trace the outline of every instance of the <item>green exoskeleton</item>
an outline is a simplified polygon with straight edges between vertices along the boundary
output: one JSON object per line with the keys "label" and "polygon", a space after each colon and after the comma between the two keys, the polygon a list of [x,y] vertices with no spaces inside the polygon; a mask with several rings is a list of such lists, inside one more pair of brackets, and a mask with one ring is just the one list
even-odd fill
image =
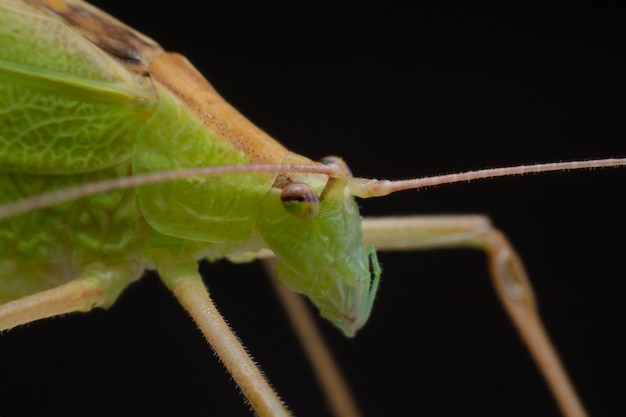
{"label": "green exoskeleton", "polygon": [[[350,337],[365,323],[371,310],[380,273],[374,252],[361,236],[361,220],[352,194],[365,197],[385,194],[384,183],[354,180],[340,160],[331,158],[322,165],[290,152],[227,105],[184,58],[164,52],[157,44],[83,3],[72,1],[1,1],[0,66],[2,202],[7,204],[29,196],[104,180],[194,167],[253,166],[250,172],[186,175],[183,181],[161,181],[135,188],[112,187],[104,192],[3,219],[0,293],[6,303],[0,319],[6,328],[55,314],[110,306],[129,283],[140,277],[145,268],[154,268],[195,319],[259,414],[280,415],[287,412],[268,390],[254,387],[262,379],[223,324],[216,331],[202,323],[209,316],[199,276],[196,261],[203,258],[245,260],[271,252],[279,258],[278,275],[285,285],[308,296],[326,317]],[[495,279],[505,283],[507,274],[497,271],[499,266],[518,268],[515,255],[498,265],[497,254],[506,257],[511,248],[479,218],[432,225],[416,223],[364,223],[366,238],[383,247],[407,247],[456,245],[478,247],[491,251]],[[518,298],[516,285],[526,289],[523,273],[512,273],[517,282],[502,291]],[[579,408],[565,393],[564,408],[574,416]],[[532,295],[521,303],[532,311]]]}
{"label": "green exoskeleton", "polygon": [[[24,2],[8,2],[3,13],[3,46],[2,59],[4,126],[2,146],[3,192],[7,202],[43,190],[74,185],[103,178],[188,167],[250,164],[307,163],[311,161],[289,152],[226,105],[181,56],[165,53],[153,42],[96,14],[85,17],[71,2],[55,10],[62,19],[56,19]],[[360,216],[345,181],[307,180],[309,184],[298,186],[299,178],[287,175],[241,174],[170,182],[137,189],[137,197],[121,191],[55,208],[54,213],[42,212],[13,222],[5,230],[3,245],[9,276],[31,276],[29,280],[8,283],[2,291],[2,303],[80,277],[107,287],[100,305],[111,305],[124,287],[138,278],[149,263],[177,278],[182,274],[177,265],[207,257],[220,257],[254,253],[267,246],[282,259],[277,272],[288,285],[316,302],[322,314],[351,336],[368,318],[378,280],[375,254],[364,246],[361,236],[350,231],[359,229]],[[57,41],[69,44],[68,51],[61,49],[57,58],[31,52],[37,48],[50,52]],[[87,34],[80,38],[64,19],[76,25]],[[30,244],[15,246],[14,242],[26,235]],[[102,37],[110,31],[117,31],[119,40]],[[313,205],[319,214],[300,213]],[[24,27],[41,28],[42,33],[24,31]],[[181,154],[172,159],[171,148],[181,149]],[[163,197],[176,195],[174,204]],[[32,117],[24,118],[24,111],[32,112]],[[76,136],[67,132],[82,132]]]}

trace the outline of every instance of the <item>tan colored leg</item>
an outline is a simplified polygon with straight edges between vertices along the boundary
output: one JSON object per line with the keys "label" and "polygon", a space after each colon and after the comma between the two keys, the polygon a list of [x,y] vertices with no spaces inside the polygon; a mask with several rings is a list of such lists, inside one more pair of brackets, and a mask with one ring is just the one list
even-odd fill
{"label": "tan colored leg", "polygon": [[284,287],[275,277],[276,258],[264,259],[264,265],[280,300],[287,313],[291,324],[312,366],[318,382],[329,404],[333,414],[338,417],[357,417],[362,415],[357,406],[353,396],[338,366],[326,344],[315,322],[310,309],[306,304],[302,296]]}
{"label": "tan colored leg", "polygon": [[261,417],[285,417],[291,414],[263,376],[260,370],[249,355],[216,308],[198,272],[198,264],[194,261],[178,261],[166,254],[162,254],[156,261],[161,278],[192,318],[252,406],[253,410]]}
{"label": "tan colored leg", "polygon": [[42,319],[79,311],[85,312],[104,304],[105,296],[100,284],[96,281],[84,279],[77,279],[57,287],[9,302],[0,306],[0,330],[4,330]]}
{"label": "tan colored leg", "polygon": [[524,270],[522,263],[515,251],[502,233],[492,227],[485,216],[428,216],[394,217],[363,220],[363,230],[366,241],[372,243],[380,250],[396,250],[441,249],[457,247],[464,247],[482,249],[487,254],[492,279],[497,295],[531,353],[553,394],[563,414],[570,417],[581,417],[587,415],[553,346],[542,323],[535,304],[532,288]]}
{"label": "tan colored leg", "polygon": [[139,277],[143,269],[138,265],[107,265],[99,263],[87,268],[81,277],[45,291],[40,292],[0,305],[0,330],[8,329],[38,320],[74,312],[86,312],[98,307],[110,307],[127,285]]}

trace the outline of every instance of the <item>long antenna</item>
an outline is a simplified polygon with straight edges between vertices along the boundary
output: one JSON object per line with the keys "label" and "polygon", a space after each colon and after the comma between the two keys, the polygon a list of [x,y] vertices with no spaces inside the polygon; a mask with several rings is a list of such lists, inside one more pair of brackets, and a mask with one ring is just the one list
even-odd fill
{"label": "long antenna", "polygon": [[[197,176],[210,176],[239,173],[280,173],[295,172],[321,174],[336,178],[345,176],[345,168],[335,164],[273,164],[243,165],[191,168],[129,176],[85,184],[41,194],[0,205],[0,220],[65,202],[109,191]],[[535,173],[626,166],[626,158],[615,158],[611,159],[603,159],[549,163],[487,169],[398,181],[357,178],[352,178],[349,183],[352,194],[360,198],[380,197],[399,191],[474,180]]]}
{"label": "long antenna", "polygon": [[433,186],[482,179],[528,174],[585,169],[612,167],[626,167],[626,158],[611,158],[603,159],[536,164],[478,170],[459,173],[396,181],[356,178],[350,182],[350,188],[353,195],[363,198],[378,197],[385,196],[398,191],[423,188]]}

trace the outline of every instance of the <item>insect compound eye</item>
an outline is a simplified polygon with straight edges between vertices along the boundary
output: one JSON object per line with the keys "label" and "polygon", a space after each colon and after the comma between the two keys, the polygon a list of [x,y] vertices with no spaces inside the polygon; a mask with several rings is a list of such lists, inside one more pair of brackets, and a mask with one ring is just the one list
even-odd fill
{"label": "insect compound eye", "polygon": [[311,219],[316,217],[320,209],[320,203],[318,195],[312,187],[306,184],[298,183],[293,183],[284,187],[281,193],[281,200],[284,207],[288,212],[296,217],[303,219]]}

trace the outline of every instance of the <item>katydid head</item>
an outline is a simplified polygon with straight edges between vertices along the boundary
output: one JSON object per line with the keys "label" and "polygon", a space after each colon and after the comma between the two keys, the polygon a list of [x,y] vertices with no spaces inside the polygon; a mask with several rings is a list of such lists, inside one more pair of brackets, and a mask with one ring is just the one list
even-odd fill
{"label": "katydid head", "polygon": [[[312,178],[308,184],[291,183],[271,190],[263,203],[257,226],[266,243],[278,257],[277,275],[281,282],[291,289],[307,296],[320,310],[321,315],[343,331],[348,337],[352,337],[366,322],[369,317],[379,282],[380,270],[374,249],[365,246],[362,236],[359,211],[348,186],[349,174],[346,168],[344,177],[332,178],[324,183]],[[334,158],[329,163],[344,163]]]}
{"label": "katydid head", "polygon": [[[277,270],[278,278],[288,287],[307,296],[319,308],[321,315],[337,326],[349,337],[353,336],[365,323],[369,317],[379,282],[380,270],[374,249],[366,247],[363,242],[360,215],[353,196],[365,198],[382,196],[398,191],[472,180],[522,174],[608,166],[622,166],[626,164],[625,159],[566,162],[490,169],[416,179],[392,181],[352,178],[345,164],[337,158],[329,158],[323,162],[343,167],[343,174],[329,177],[327,183],[312,179],[307,186],[297,185],[288,188],[284,185],[272,189],[263,203],[257,226],[266,243],[279,259]],[[318,200],[312,190],[322,190]]]}

